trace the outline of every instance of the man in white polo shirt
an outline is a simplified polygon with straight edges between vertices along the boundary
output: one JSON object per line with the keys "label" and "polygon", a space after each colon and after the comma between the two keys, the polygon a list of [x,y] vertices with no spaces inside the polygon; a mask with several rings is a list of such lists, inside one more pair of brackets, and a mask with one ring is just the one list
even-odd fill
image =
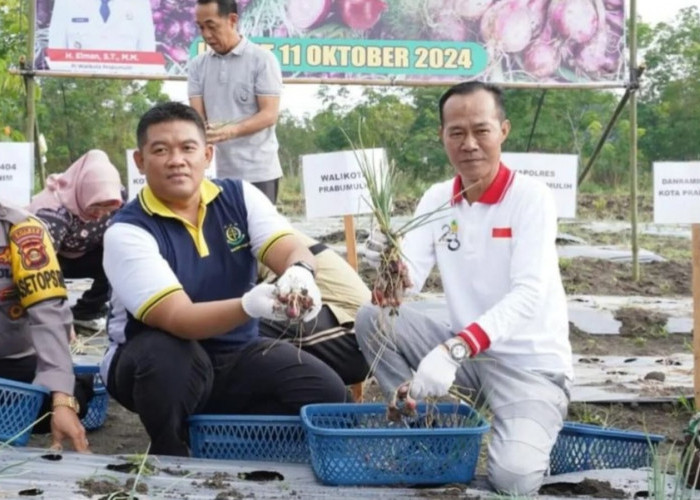
{"label": "man in white polo shirt", "polygon": [[55,0],[50,23],[49,32],[48,49],[72,49],[156,52],[156,45],[154,24],[149,0]]}
{"label": "man in white polo shirt", "polygon": [[221,178],[238,178],[248,181],[263,191],[272,202],[276,203],[279,179],[283,175],[278,156],[278,144],[275,131],[282,88],[282,77],[279,63],[271,52],[258,46],[237,32],[238,14],[236,0],[197,0],[195,11],[197,24],[205,41],[212,50],[200,55],[188,64],[188,92],[190,103],[204,118],[208,125],[207,140],[216,146],[217,175]]}
{"label": "man in white polo shirt", "polygon": [[[411,406],[416,400],[447,395],[452,385],[479,408],[486,404],[493,414],[488,454],[488,478],[495,491],[515,496],[536,494],[549,466],[549,456],[566,415],[573,372],[568,330],[567,305],[560,275],[556,247],[557,218],[553,196],[545,184],[510,170],[501,160],[501,147],[510,130],[500,89],[477,81],[452,86],[439,100],[440,136],[456,177],[432,186],[423,196],[416,210],[416,216],[434,213],[428,223],[408,233],[401,247],[414,292],[420,291],[435,264],[439,268],[449,312],[449,321],[433,318],[403,304],[395,318],[377,317],[385,311],[369,304],[360,310],[355,324],[358,341],[384,392],[390,397],[397,395]],[[393,325],[393,331],[381,334],[382,325]]]}

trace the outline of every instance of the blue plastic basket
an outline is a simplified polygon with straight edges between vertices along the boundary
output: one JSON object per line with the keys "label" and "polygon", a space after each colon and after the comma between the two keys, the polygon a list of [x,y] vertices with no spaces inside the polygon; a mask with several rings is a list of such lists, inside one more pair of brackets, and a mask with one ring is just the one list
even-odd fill
{"label": "blue plastic basket", "polygon": [[36,421],[44,399],[50,393],[47,389],[34,385],[0,378],[0,441],[17,446],[23,446],[27,444],[31,434],[31,428],[20,434],[19,433]]}
{"label": "blue plastic basket", "polygon": [[417,416],[396,424],[387,420],[385,404],[317,404],[304,406],[301,411],[302,421],[307,431],[312,467],[318,479],[324,484],[335,485],[441,484],[453,482],[467,483],[473,479],[483,436],[491,427],[476,411],[464,404],[441,403],[436,405],[418,405]]}
{"label": "blue plastic basket", "polygon": [[629,468],[633,469],[651,466],[657,444],[664,440],[666,436],[601,427],[593,425],[568,422],[564,422],[564,426],[559,435],[550,455],[550,475],[595,469]]}
{"label": "blue plastic basket", "polygon": [[309,453],[306,437],[306,433],[298,416],[240,415],[194,415],[189,418],[190,447],[192,456],[202,458],[309,463]]}
{"label": "blue plastic basket", "polygon": [[98,429],[104,424],[107,414],[109,400],[109,396],[100,376],[98,365],[74,365],[74,374],[93,374],[93,397],[88,403],[88,408],[86,414],[81,421],[86,430],[94,430]]}

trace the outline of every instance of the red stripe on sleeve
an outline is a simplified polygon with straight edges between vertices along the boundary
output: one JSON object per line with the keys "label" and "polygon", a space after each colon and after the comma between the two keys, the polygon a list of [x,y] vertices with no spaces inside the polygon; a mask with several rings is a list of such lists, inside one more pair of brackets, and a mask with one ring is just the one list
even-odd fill
{"label": "red stripe on sleeve", "polygon": [[463,329],[458,335],[467,343],[470,348],[472,357],[487,349],[490,345],[490,340],[486,332],[476,323],[472,323]]}

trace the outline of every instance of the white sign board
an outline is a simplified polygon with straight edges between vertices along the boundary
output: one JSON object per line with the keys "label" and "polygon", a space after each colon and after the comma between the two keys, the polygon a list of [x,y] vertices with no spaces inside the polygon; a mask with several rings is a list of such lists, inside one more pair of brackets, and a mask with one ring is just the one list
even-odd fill
{"label": "white sign board", "polygon": [[655,162],[653,166],[654,194],[654,223],[700,223],[700,162]]}
{"label": "white sign board", "polygon": [[310,219],[314,218],[371,213],[371,207],[368,203],[369,193],[357,156],[364,160],[373,167],[374,174],[380,177],[388,163],[385,149],[374,148],[354,151],[346,151],[308,155],[302,157],[303,182],[306,207],[306,217]]}
{"label": "white sign board", "polygon": [[[128,200],[130,201],[135,198],[138,193],[146,184],[146,178],[139,171],[133,158],[134,149],[130,149],[126,151],[127,173],[128,178],[127,182]],[[205,172],[205,177],[209,179],[216,178],[216,172],[215,155]]]}
{"label": "white sign board", "polygon": [[13,203],[22,207],[26,206],[30,203],[32,188],[32,181],[34,166],[34,143],[0,142],[0,198]]}
{"label": "white sign board", "polygon": [[511,169],[518,172],[538,179],[545,183],[552,191],[555,199],[558,218],[574,219],[576,215],[578,156],[565,154],[519,153],[502,153],[501,158],[503,163]]}

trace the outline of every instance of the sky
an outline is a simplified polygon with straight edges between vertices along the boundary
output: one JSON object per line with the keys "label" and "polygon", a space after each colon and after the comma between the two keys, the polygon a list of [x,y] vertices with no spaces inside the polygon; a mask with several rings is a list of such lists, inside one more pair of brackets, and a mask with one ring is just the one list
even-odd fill
{"label": "sky", "polygon": [[[285,84],[281,102],[281,111],[289,111],[292,115],[301,117],[306,113],[314,113],[318,108],[315,96],[319,85],[309,84]],[[680,9],[694,5],[700,6],[700,0],[637,0],[637,14],[646,23],[655,24],[661,22],[670,22]],[[187,102],[187,87],[186,82],[176,81],[167,81],[164,87],[165,92],[169,94],[172,99]],[[626,0],[626,8],[629,9],[629,0]],[[359,94],[359,88],[354,90]]]}

